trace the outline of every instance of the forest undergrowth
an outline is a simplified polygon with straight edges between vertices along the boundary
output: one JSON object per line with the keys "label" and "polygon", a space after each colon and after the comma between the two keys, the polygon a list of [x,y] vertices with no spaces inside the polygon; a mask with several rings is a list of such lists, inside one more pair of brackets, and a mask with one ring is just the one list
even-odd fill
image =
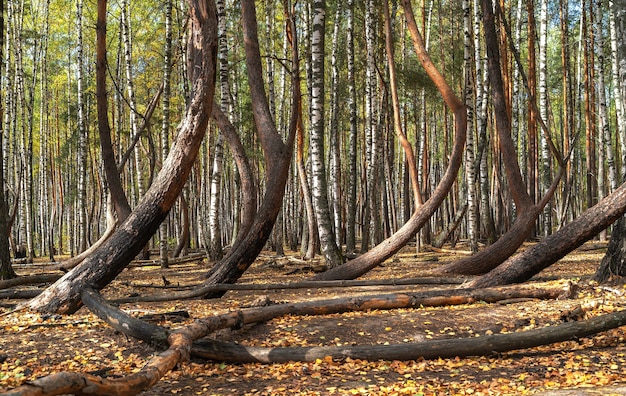
{"label": "forest undergrowth", "polygon": [[[194,358],[168,374],[143,395],[179,394],[184,395],[330,395],[460,394],[491,395],[549,394],[624,394],[626,387],[620,385],[626,376],[626,329],[618,328],[592,337],[482,357],[401,361],[334,360],[329,357],[309,362],[294,362],[283,364],[235,364]],[[263,347],[369,345],[410,343],[437,339],[477,337],[483,335],[523,331],[593,317],[623,309],[626,304],[626,288],[623,284],[597,285],[589,280],[605,252],[604,245],[589,243],[532,279],[538,285],[558,286],[577,285],[573,298],[551,300],[506,300],[495,304],[479,303],[453,306],[371,311],[317,316],[287,316],[235,330],[221,330],[214,335],[217,340]],[[0,393],[37,378],[60,371],[75,371],[113,378],[136,372],[161,349],[117,332],[84,308],[72,316],[49,315],[26,311],[0,315],[1,342],[0,357]],[[169,328],[177,328],[198,318],[256,305],[383,293],[460,287],[456,285],[420,285],[416,286],[370,286],[312,289],[240,290],[230,291],[221,299],[120,304],[121,308],[132,315]],[[109,300],[139,295],[161,294],[198,283],[210,265],[204,259],[172,265],[168,270],[146,263],[129,267],[102,293]],[[416,253],[408,247],[363,279],[383,279],[416,277],[460,256],[452,251]],[[294,282],[311,276],[308,265],[298,260],[276,259],[271,252],[264,252],[239,282],[243,283]],[[45,273],[45,266],[16,266],[19,274]],[[17,300],[2,300],[3,313]]]}

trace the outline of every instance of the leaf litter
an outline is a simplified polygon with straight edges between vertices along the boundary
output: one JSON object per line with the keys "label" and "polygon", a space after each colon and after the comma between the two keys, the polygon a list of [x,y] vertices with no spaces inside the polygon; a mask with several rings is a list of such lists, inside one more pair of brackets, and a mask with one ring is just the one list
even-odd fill
{"label": "leaf litter", "polygon": [[[497,395],[552,394],[563,389],[576,389],[573,394],[596,391],[606,394],[624,394],[620,384],[626,376],[626,329],[618,328],[592,337],[483,357],[401,361],[334,360],[330,357],[309,362],[292,362],[284,364],[236,364],[193,359],[168,374],[144,395],[333,395]],[[370,311],[318,316],[289,315],[239,329],[217,331],[215,339],[244,345],[273,347],[407,344],[435,339],[479,337],[483,335],[527,330],[595,316],[623,309],[626,302],[624,285],[599,286],[586,280],[595,270],[604,253],[602,249],[580,249],[540,274],[545,279],[560,278],[553,283],[580,282],[579,295],[572,299],[540,301],[531,300],[499,304],[478,303],[458,306]],[[121,377],[137,371],[160,349],[115,331],[83,307],[73,316],[47,315],[26,311],[0,316],[0,392],[42,376],[66,370],[84,372],[107,377]],[[405,286],[390,288],[365,287],[253,291],[230,291],[222,299],[123,304],[121,308],[135,316],[178,311],[188,311],[190,318],[162,315],[158,324],[175,329],[191,321],[249,305],[262,294],[274,302],[297,301],[372,293],[380,290],[415,291],[434,286]],[[195,283],[208,268],[205,262],[194,262],[163,269],[154,266],[133,267],[126,270],[103,292],[108,299],[127,297],[133,293],[150,294],[160,292],[155,288],[138,288],[131,285],[163,285],[163,276],[173,284],[183,286]],[[434,266],[455,258],[452,254],[440,254],[437,263],[420,260],[421,254],[404,252],[368,274],[367,279],[418,276]],[[263,266],[272,253],[266,252],[240,281],[248,283],[262,283],[266,280],[292,282],[311,276],[305,272],[287,275],[293,268]],[[569,317],[577,312],[584,317]]]}

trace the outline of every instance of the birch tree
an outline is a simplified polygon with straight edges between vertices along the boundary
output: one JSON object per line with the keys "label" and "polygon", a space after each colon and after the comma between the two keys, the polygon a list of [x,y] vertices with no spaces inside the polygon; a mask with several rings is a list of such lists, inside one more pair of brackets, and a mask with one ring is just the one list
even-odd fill
{"label": "birch tree", "polygon": [[[549,121],[548,110],[549,103],[548,96],[548,72],[547,63],[548,41],[548,0],[541,0],[539,22],[539,87],[539,111],[541,118],[547,122]],[[549,189],[551,175],[550,170],[551,166],[550,159],[551,158],[546,137],[542,134],[540,140],[541,162],[540,168],[541,192],[543,195]],[[544,237],[551,233],[552,221],[551,219],[552,207],[549,201],[544,208],[541,218]]]}
{"label": "birch tree", "polygon": [[[210,260],[217,261],[223,258],[223,252],[221,230],[219,216],[219,207],[221,203],[221,185],[224,159],[223,136],[221,132],[219,132],[215,141],[214,148],[210,190],[209,213],[210,239],[209,254]],[[228,50],[226,34],[225,1],[219,0],[216,3],[220,17],[218,17],[218,43],[219,47],[218,56],[218,74],[220,81],[221,102],[220,105],[223,112],[227,114],[231,114],[230,101],[230,91],[228,79]]]}
{"label": "birch tree", "polygon": [[595,64],[595,73],[597,88],[597,100],[598,126],[601,151],[603,151],[606,160],[598,165],[603,168],[605,167],[608,172],[607,178],[608,184],[600,194],[600,199],[618,187],[618,180],[611,133],[609,127],[605,79],[605,72],[606,60],[604,47],[605,47],[603,28],[604,19],[603,16],[606,12],[605,1],[600,0],[596,0],[595,10],[594,33],[596,44],[596,48],[594,52],[598,58]]}
{"label": "birch tree", "polygon": [[[0,280],[15,278],[16,274],[12,268],[10,256],[9,242],[8,211],[8,207],[5,192],[4,150],[5,146],[4,141],[4,128],[0,133]],[[0,14],[0,75],[3,75],[5,62],[5,47],[4,43],[5,35],[4,10]],[[2,121],[4,118],[4,101],[0,101],[0,125],[5,125]]]}
{"label": "birch tree", "polygon": [[[172,70],[172,42],[173,38],[172,27],[173,20],[172,11],[173,5],[171,0],[165,0],[165,33],[163,74],[162,115],[161,131],[160,135],[161,145],[161,164],[167,156],[169,149],[170,119],[171,78]],[[159,227],[159,257],[162,268],[168,268],[168,223],[164,220]]]}
{"label": "birch tree", "polygon": [[87,204],[87,167],[88,145],[88,133],[86,121],[84,97],[84,62],[83,29],[83,0],[77,0],[76,7],[77,53],[77,74],[76,79],[77,83],[78,133],[77,161],[78,187],[76,206],[78,222],[78,250],[82,252],[87,248],[87,216],[86,212]]}
{"label": "birch tree", "polygon": [[348,179],[346,217],[346,254],[353,255],[356,249],[356,224],[357,196],[357,123],[356,80],[355,76],[354,33],[354,0],[348,0],[346,5],[347,9],[347,25],[346,29],[347,71],[349,126],[348,149],[348,167],[350,176]]}
{"label": "birch tree", "polygon": [[328,125],[330,158],[329,167],[329,182],[330,186],[329,190],[330,194],[329,199],[331,203],[331,214],[336,245],[342,247],[342,212],[341,175],[341,140],[339,130],[339,67],[338,63],[339,35],[341,20],[342,3],[337,3],[332,34],[331,51],[331,72],[329,109],[330,113]]}
{"label": "birch tree", "polygon": [[313,16],[311,34],[312,62],[311,79],[312,84],[310,144],[310,152],[312,168],[312,192],[318,228],[321,249],[328,268],[333,268],[343,264],[343,258],[336,242],[328,201],[328,187],[326,176],[324,141],[325,133],[324,109],[325,97],[324,67],[325,57],[325,17],[326,9],[325,0],[313,0]]}
{"label": "birch tree", "polygon": [[376,8],[373,0],[368,0],[365,12],[366,67],[365,78],[365,111],[364,115],[365,121],[365,183],[363,208],[361,252],[367,252],[369,248],[372,227],[377,228],[376,222],[378,199],[376,192],[378,185],[379,174],[378,170],[379,138],[377,119],[378,100],[377,93],[378,82],[376,66],[376,29],[375,12]]}
{"label": "birch tree", "polygon": [[[466,189],[468,209],[468,235],[471,252],[478,252],[478,205],[476,197],[476,177],[474,135],[474,122],[475,116],[472,70],[472,36],[471,1],[465,0],[463,2],[464,28],[464,72],[465,80],[464,84],[465,90],[464,95],[465,105],[467,109],[467,124],[468,128],[466,141],[465,176]],[[477,79],[482,77],[477,74]],[[473,33],[478,35],[479,31]]]}
{"label": "birch tree", "polygon": [[[626,276],[626,221],[624,217],[620,217],[613,227],[611,238],[606,253],[601,262],[594,276],[597,281],[605,281],[610,279],[615,276]],[[611,6],[609,12],[614,15],[614,22],[612,32],[615,41],[614,54],[617,72],[612,73],[619,79],[613,83],[623,88],[626,82],[626,0],[615,0],[610,2]],[[616,107],[626,108],[626,91],[621,90],[620,94],[615,96],[616,103]],[[626,177],[622,172],[622,178]]]}

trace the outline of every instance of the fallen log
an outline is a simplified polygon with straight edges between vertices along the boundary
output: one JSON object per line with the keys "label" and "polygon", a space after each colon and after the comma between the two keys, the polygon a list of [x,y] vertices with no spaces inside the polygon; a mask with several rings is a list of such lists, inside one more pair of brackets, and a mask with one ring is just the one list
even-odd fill
{"label": "fallen log", "polygon": [[626,325],[626,309],[615,313],[606,314],[587,320],[567,322],[559,325],[512,333],[487,335],[467,338],[435,340],[421,342],[384,345],[295,347],[270,348],[247,346],[207,339],[203,339],[194,344],[194,355],[218,361],[244,363],[260,362],[265,363],[283,363],[293,361],[301,361],[310,362],[330,356],[334,359],[393,360],[409,360],[447,358],[474,356],[488,356],[492,354],[524,349],[587,337],[595,334]]}
{"label": "fallen log", "polygon": [[23,285],[27,285],[39,283],[43,283],[54,282],[62,276],[61,274],[38,274],[40,275],[21,276],[12,279],[4,280],[0,280],[0,289],[6,289],[17,286]]}
{"label": "fallen log", "polygon": [[24,290],[0,290],[0,299],[29,299],[35,297],[40,294],[44,290],[38,289],[28,289]]}
{"label": "fallen log", "polygon": [[[249,308],[199,320],[171,333],[159,326],[141,321],[112,306],[96,291],[88,287],[84,288],[81,295],[84,304],[98,316],[119,331],[137,338],[162,344],[165,337],[170,346],[166,351],[153,358],[137,373],[121,378],[110,379],[88,374],[65,372],[50,375],[25,384],[5,394],[8,395],[50,395],[87,393],[97,395],[134,395],[152,386],[178,363],[187,361],[192,354],[203,357],[215,355],[222,347],[233,356],[233,349],[221,344],[213,344],[209,341],[195,342],[222,328],[237,328],[249,323],[263,322],[285,314],[315,315],[337,313],[358,310],[403,308],[447,304],[460,304],[478,301],[493,302],[504,299],[532,296],[539,298],[554,298],[564,293],[563,288],[541,288],[525,286],[509,286],[489,289],[467,290],[446,290],[442,291],[410,294],[392,294],[323,300]],[[310,359],[311,354],[344,358],[349,356],[345,353],[363,354],[368,359],[383,359],[391,353],[411,359],[409,352],[415,350],[402,343],[401,347],[368,346],[358,347],[351,353],[342,347],[323,347],[299,349],[287,348],[284,353],[293,353],[290,361],[295,358]],[[271,351],[234,349],[239,353],[257,357],[253,359],[270,359],[275,353]],[[421,356],[432,356],[427,353],[434,344],[419,345]],[[474,354],[480,349],[475,346],[468,346],[467,353]],[[504,339],[503,345],[510,345],[512,341]],[[618,323],[626,322],[626,313]],[[514,349],[519,349],[522,344],[516,343]],[[490,337],[484,347],[490,347]],[[457,354],[466,353],[462,348]],[[381,358],[372,353],[380,353]]]}
{"label": "fallen log", "polygon": [[81,298],[85,306],[97,316],[116,330],[135,338],[159,344],[165,344],[169,333],[163,328],[134,318],[124,312],[118,308],[108,304],[99,292],[90,287],[86,287],[81,293]]}
{"label": "fallen log", "polygon": [[[468,304],[480,301],[491,303],[505,300],[531,298],[538,299],[553,299],[570,293],[569,284],[564,287],[540,287],[524,285],[517,285],[484,289],[465,289],[439,290],[417,293],[397,293],[307,301],[246,308],[197,320],[186,328],[195,328],[194,333],[210,334],[221,329],[236,329],[248,324],[264,322],[285,315],[323,315],[377,309],[391,309]],[[163,328],[136,319],[110,304],[97,292],[92,289],[85,288],[82,295],[84,304],[98,316],[119,331],[145,341],[160,343],[164,338]]]}
{"label": "fallen log", "polygon": [[[167,263],[173,265],[186,263],[194,261],[202,260],[206,258],[206,254],[202,253],[194,253],[179,257],[169,258]],[[160,259],[137,259],[132,261],[129,265],[129,267],[157,266],[161,266]]]}
{"label": "fallen log", "polygon": [[[467,277],[418,277],[416,278],[390,279],[374,280],[343,280],[321,281],[308,281],[285,283],[276,283],[254,284],[249,283],[233,284],[217,284],[206,287],[199,287],[193,291],[178,294],[170,293],[166,295],[142,296],[123,298],[111,301],[120,304],[124,303],[169,301],[177,299],[186,299],[196,297],[206,293],[230,291],[233,290],[279,290],[354,287],[383,286],[439,285],[454,285],[461,284],[471,279]],[[188,286],[162,285],[127,283],[126,284],[133,287],[156,288],[171,288],[182,289],[190,287]]]}

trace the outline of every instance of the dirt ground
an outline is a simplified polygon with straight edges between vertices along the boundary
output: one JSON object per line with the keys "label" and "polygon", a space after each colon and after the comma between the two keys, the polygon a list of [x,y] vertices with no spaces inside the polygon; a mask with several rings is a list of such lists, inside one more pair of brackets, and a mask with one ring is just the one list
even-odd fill
{"label": "dirt ground", "polygon": [[[319,359],[314,362],[294,362],[286,364],[235,364],[194,359],[169,373],[155,386],[141,395],[179,394],[184,395],[407,395],[515,395],[524,394],[571,395],[626,394],[626,358],[625,330],[620,328],[588,338],[484,357],[402,361],[376,361]],[[502,332],[520,331],[563,323],[562,314],[580,305],[589,317],[622,309],[626,302],[626,290],[622,284],[598,286],[588,281],[605,252],[602,246],[588,244],[537,276],[536,282],[551,282],[558,286],[577,281],[581,287],[576,299],[540,301],[534,300],[494,304],[481,303],[461,306],[362,312],[320,316],[287,316],[233,331],[219,331],[214,338],[246,345],[274,347],[290,346],[395,344],[446,338],[471,337]],[[47,315],[24,311],[0,316],[0,393],[46,374],[67,370],[116,377],[137,371],[159,349],[116,332],[83,307],[79,312],[71,316]],[[250,305],[261,296],[277,303],[359,295],[458,287],[454,285],[440,286],[369,286],[317,289],[254,291],[229,291],[222,299],[123,304],[121,308],[135,316],[178,311],[188,311],[190,319],[170,317],[158,323],[174,329],[190,321]],[[155,265],[134,266],[126,270],[103,293],[108,299],[166,293],[174,286],[198,284],[210,265],[203,259],[161,269]],[[403,252],[369,274],[363,279],[382,279],[416,277],[439,265],[460,256],[454,253],[415,252],[407,247]],[[271,252],[265,252],[242,279],[241,283],[293,282],[313,275],[306,269],[289,274],[305,264],[275,260]],[[45,273],[43,266],[18,266],[19,274]],[[2,313],[17,300],[2,300]],[[169,289],[163,288],[164,278],[171,284]]]}

